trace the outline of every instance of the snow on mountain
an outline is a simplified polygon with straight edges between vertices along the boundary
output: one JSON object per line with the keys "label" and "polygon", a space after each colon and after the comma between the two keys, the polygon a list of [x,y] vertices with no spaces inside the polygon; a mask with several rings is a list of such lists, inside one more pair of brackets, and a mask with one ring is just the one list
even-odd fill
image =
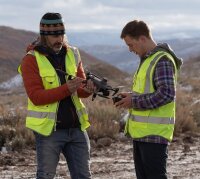
{"label": "snow on mountain", "polygon": [[13,77],[7,81],[0,83],[0,89],[6,90],[9,89],[7,90],[12,89],[14,89],[12,88],[18,87],[22,85],[22,79],[21,75],[17,74],[19,75],[17,75]]}

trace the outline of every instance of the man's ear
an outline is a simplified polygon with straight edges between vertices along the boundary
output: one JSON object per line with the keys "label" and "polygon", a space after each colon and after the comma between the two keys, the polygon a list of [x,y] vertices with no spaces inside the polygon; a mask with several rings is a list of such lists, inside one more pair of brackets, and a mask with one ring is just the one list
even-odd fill
{"label": "man's ear", "polygon": [[147,36],[142,35],[138,38],[143,42],[145,42],[147,38],[145,37]]}

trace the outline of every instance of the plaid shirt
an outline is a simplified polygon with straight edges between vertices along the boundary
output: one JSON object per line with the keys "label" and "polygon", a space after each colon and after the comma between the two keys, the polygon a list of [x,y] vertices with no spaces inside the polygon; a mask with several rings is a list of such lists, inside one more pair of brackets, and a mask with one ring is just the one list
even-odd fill
{"label": "plaid shirt", "polygon": [[[133,95],[132,100],[132,104],[135,109],[144,109],[142,110],[148,109],[152,109],[157,108],[168,103],[169,103],[175,99],[175,91],[174,76],[173,78],[174,72],[174,66],[172,62],[165,56],[158,61],[158,62],[155,68],[155,71],[153,77],[155,92],[147,94],[137,95]],[[134,140],[144,142],[156,143],[167,144],[169,143],[168,140],[162,137],[158,136],[149,136],[142,138],[138,139],[134,139]],[[146,55],[144,59],[141,59],[141,63],[150,55],[154,52],[151,52],[147,55]]]}

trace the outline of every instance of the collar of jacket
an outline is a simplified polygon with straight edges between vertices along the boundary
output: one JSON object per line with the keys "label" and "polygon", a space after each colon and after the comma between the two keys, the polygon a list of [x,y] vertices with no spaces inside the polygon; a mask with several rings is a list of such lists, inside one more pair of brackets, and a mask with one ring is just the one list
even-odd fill
{"label": "collar of jacket", "polygon": [[58,54],[57,54],[52,50],[49,48],[39,45],[38,45],[34,47],[34,51],[35,50],[42,54],[46,56],[52,56],[62,54],[62,53],[66,53],[67,49],[64,45]]}

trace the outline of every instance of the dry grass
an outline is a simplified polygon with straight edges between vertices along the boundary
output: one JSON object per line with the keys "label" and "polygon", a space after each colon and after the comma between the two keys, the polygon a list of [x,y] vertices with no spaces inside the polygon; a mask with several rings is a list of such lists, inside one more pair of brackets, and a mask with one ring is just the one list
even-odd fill
{"label": "dry grass", "polygon": [[[23,92],[15,94],[16,93],[8,93],[5,95],[0,94],[1,98],[0,105],[0,149],[2,146],[6,146],[12,150],[19,150],[26,146],[33,146],[34,137],[31,131],[25,128],[25,114],[26,96]],[[200,82],[199,75],[199,70],[196,74],[193,70],[194,67],[198,69],[199,60],[197,60],[197,65],[191,65],[190,63],[183,68],[179,81],[179,84],[177,90],[177,105],[176,118],[175,135],[179,136],[180,133],[184,133],[188,132],[192,133],[196,132],[200,132],[200,90],[199,86]],[[90,138],[96,140],[103,137],[109,137],[115,139],[119,131],[119,119],[120,121],[122,111],[117,110],[113,105],[111,100],[104,99],[97,97],[98,98],[91,102],[91,98],[84,100],[84,104],[85,103],[89,112],[91,126],[88,131]],[[17,103],[19,107],[15,107]],[[191,73],[186,73],[188,71]]]}
{"label": "dry grass", "polygon": [[[32,132],[25,128],[25,118],[26,114],[25,105],[23,106],[15,108],[5,107],[4,105],[0,105],[0,141],[0,147],[5,146],[11,150],[20,150],[25,147],[29,146],[33,147],[34,142],[34,138]],[[91,126],[88,131],[90,138],[96,140],[100,138],[107,137],[114,139],[116,139],[116,137],[119,132],[119,122],[123,111],[116,109],[111,100],[101,99],[96,99],[92,102],[91,98],[84,100],[84,104],[85,103],[89,112]],[[177,110],[175,134],[177,137],[179,133],[192,132],[197,132],[200,127],[200,113],[199,111],[200,103],[194,103],[195,95],[188,92],[183,91],[180,89],[178,89],[177,96]],[[18,100],[15,95],[12,101]],[[9,100],[10,102],[11,98],[10,96]]]}
{"label": "dry grass", "polygon": [[[34,142],[34,138],[32,132],[25,128],[25,118],[26,114],[25,105],[25,96],[18,96],[14,94],[7,97],[7,102],[4,96],[4,103],[7,105],[0,104],[0,147],[5,146],[11,150],[20,150],[26,146],[33,146]],[[123,111],[116,109],[111,100],[104,99],[97,97],[98,98],[91,102],[91,98],[84,100],[84,104],[85,103],[89,112],[91,126],[88,131],[90,138],[96,140],[103,137],[109,137],[115,139],[120,129],[119,122]],[[200,112],[199,110],[200,104],[197,99],[198,95],[193,91],[185,91],[179,86],[177,94],[177,105],[176,120],[175,135],[179,135],[179,133],[184,133],[188,131],[193,132],[198,132],[200,127]],[[20,104],[20,107],[14,107],[13,103],[16,104]],[[21,97],[21,103],[18,102]]]}
{"label": "dry grass", "polygon": [[119,132],[119,127],[120,113],[122,113],[118,110],[116,108],[112,103],[113,102],[105,100],[101,101],[98,101],[96,100],[92,102],[91,101],[87,101],[86,104],[88,108],[89,114],[90,116],[91,126],[89,130],[89,136],[94,139],[96,139],[104,137],[108,137],[115,138],[116,134],[120,133]]}
{"label": "dry grass", "polygon": [[195,132],[198,130],[197,127],[196,120],[194,117],[194,109],[192,104],[193,102],[193,97],[192,99],[191,95],[187,94],[183,91],[178,91],[177,94],[177,106],[176,119],[175,132],[176,134],[181,132],[182,133],[189,131],[194,132]]}
{"label": "dry grass", "polygon": [[180,75],[178,90],[177,95],[177,112],[176,129],[176,133],[181,132],[185,132],[189,131],[194,132],[199,132],[200,130],[200,86],[200,81],[199,77],[200,73],[199,69],[200,65],[199,57],[197,57],[197,58],[189,60],[185,62],[182,69],[182,73]]}
{"label": "dry grass", "polygon": [[[26,114],[25,105],[24,103],[23,106],[16,108],[11,108],[7,105],[9,104],[4,98],[6,105],[0,105],[0,125],[1,123],[0,132],[0,147],[5,146],[11,150],[20,150],[26,146],[33,146],[34,142],[34,137],[31,131],[25,127],[25,118]],[[99,138],[106,137],[115,138],[119,131],[119,126],[120,114],[121,112],[115,108],[111,101],[107,100],[96,100],[91,102],[91,98],[84,101],[88,109],[90,118],[91,126],[88,131],[90,138],[95,140]],[[12,101],[16,104],[19,99],[14,95],[9,97],[8,101]],[[26,96],[22,97],[23,98]]]}
{"label": "dry grass", "polygon": [[33,144],[33,140],[32,132],[26,129],[24,125],[25,121],[25,109],[23,108],[8,108],[1,105],[0,108],[0,115],[1,113],[0,120],[0,143],[0,147],[5,146],[9,150],[20,150],[26,146],[28,145],[29,146]]}

